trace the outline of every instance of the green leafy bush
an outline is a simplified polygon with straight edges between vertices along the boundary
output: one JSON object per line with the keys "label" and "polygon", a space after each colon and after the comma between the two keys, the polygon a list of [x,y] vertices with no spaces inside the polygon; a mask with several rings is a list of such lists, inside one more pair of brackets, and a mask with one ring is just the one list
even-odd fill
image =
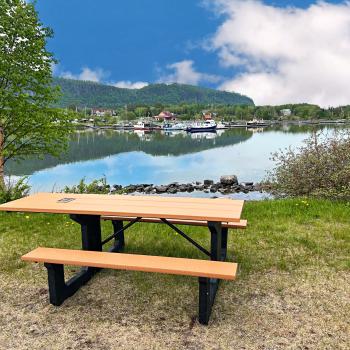
{"label": "green leafy bush", "polygon": [[301,147],[296,150],[289,149],[275,153],[272,158],[276,162],[276,166],[268,175],[268,176],[262,187],[278,197],[283,197],[304,196],[350,200],[350,138],[348,133],[342,132],[338,132],[331,135],[326,135],[322,133],[315,133],[307,139]]}
{"label": "green leafy bush", "polygon": [[88,185],[85,181],[85,177],[81,179],[78,185],[73,185],[72,187],[66,186],[63,190],[64,193],[80,193],[78,194],[87,193],[104,194],[108,194],[110,191],[110,185],[107,184],[107,180],[104,176],[103,178],[94,180],[90,183]]}
{"label": "green leafy bush", "polygon": [[4,203],[21,198],[28,195],[30,190],[30,186],[28,183],[28,177],[23,177],[16,181],[12,181],[10,177],[6,180],[4,180],[4,183],[0,185],[0,204]]}

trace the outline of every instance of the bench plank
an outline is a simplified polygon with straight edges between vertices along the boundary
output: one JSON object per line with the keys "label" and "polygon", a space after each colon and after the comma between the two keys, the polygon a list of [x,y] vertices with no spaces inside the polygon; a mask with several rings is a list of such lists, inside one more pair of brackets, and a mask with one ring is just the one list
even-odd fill
{"label": "bench plank", "polygon": [[191,198],[177,197],[141,196],[105,195],[83,194],[48,193],[40,193],[0,205],[0,211],[40,212],[47,213],[77,214],[90,215],[123,216],[151,218],[161,218],[185,220],[214,221],[219,222],[239,222],[244,202],[244,200]]}
{"label": "bench plank", "polygon": [[[184,225],[200,226],[204,226],[206,227],[208,225],[206,221],[190,220],[183,220],[169,219],[168,221],[173,224]],[[222,222],[222,227],[227,228],[232,228],[243,229],[247,227],[247,220],[241,220],[237,222]],[[127,221],[131,221],[135,219],[135,217],[130,217],[108,216],[102,216],[101,219],[104,220],[110,220]],[[155,223],[164,223],[161,219],[155,218],[144,218],[140,220],[140,222]]]}
{"label": "bench plank", "polygon": [[76,250],[49,248],[39,247],[34,250],[22,256],[22,260],[26,261],[66,265],[85,266],[101,268],[163,273],[168,274],[183,275],[231,280],[235,279],[237,271],[237,264],[226,262],[201,260],[169,257],[128,254]]}

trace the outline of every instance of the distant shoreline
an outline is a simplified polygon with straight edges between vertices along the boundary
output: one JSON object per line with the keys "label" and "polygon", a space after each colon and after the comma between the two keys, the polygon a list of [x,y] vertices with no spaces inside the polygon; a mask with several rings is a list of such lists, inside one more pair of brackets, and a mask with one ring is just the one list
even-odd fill
{"label": "distant shoreline", "polygon": [[[247,128],[251,129],[258,128],[265,128],[280,125],[298,125],[302,126],[313,125],[350,125],[350,119],[339,119],[337,120],[290,120],[286,121],[274,120],[264,120],[264,125],[261,126],[257,125],[251,126],[247,125],[246,121],[236,120],[231,121],[226,123],[226,127],[222,130],[228,129],[239,128]],[[125,121],[118,124],[103,124],[81,123],[75,124],[76,128],[93,129],[101,130],[102,129],[127,130],[133,130],[132,122],[127,122]],[[161,123],[154,124],[159,128],[155,128],[154,131],[159,131],[163,130],[161,127]],[[195,121],[186,121],[186,123],[191,123]]]}

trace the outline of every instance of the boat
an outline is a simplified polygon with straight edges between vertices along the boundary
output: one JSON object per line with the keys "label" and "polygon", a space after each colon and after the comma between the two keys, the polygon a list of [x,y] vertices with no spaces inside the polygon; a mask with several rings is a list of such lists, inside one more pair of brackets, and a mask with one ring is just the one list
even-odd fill
{"label": "boat", "polygon": [[263,119],[259,120],[255,118],[251,119],[253,120],[247,121],[246,127],[247,126],[249,128],[257,128],[261,127],[268,126],[268,125]]}
{"label": "boat", "polygon": [[215,129],[219,130],[226,129],[228,128],[226,124],[222,122],[220,122],[217,124],[217,128]]}
{"label": "boat", "polygon": [[217,127],[217,125],[214,120],[207,120],[203,122],[195,122],[191,124],[187,127],[187,131],[190,132],[215,132]]}
{"label": "boat", "polygon": [[154,130],[155,128],[155,127],[152,123],[143,121],[138,121],[133,127],[134,130],[143,130],[147,131]]}
{"label": "boat", "polygon": [[186,126],[184,124],[180,123],[171,124],[169,123],[165,123],[162,125],[162,129],[168,131],[169,131],[186,130]]}

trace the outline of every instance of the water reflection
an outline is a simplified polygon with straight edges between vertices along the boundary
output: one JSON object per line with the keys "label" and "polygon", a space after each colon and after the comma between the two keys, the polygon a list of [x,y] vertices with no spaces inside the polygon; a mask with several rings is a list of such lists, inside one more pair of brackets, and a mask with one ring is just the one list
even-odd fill
{"label": "water reflection", "polygon": [[166,132],[124,131],[105,130],[77,132],[70,140],[68,152],[57,158],[47,156],[43,159],[29,158],[20,163],[10,162],[6,167],[7,174],[16,175],[31,175],[30,182],[35,191],[50,191],[54,188],[60,189],[67,185],[76,184],[81,178],[86,177],[87,181],[105,176],[110,184],[126,184],[145,183],[162,184],[174,181],[182,182],[201,181],[207,178],[217,180],[222,174],[236,174],[240,181],[260,181],[264,176],[266,171],[274,166],[270,158],[271,153],[281,148],[300,145],[305,138],[313,131],[322,127],[289,125],[276,128],[260,129],[240,129],[218,130],[213,133],[205,133],[191,134],[181,131]]}

